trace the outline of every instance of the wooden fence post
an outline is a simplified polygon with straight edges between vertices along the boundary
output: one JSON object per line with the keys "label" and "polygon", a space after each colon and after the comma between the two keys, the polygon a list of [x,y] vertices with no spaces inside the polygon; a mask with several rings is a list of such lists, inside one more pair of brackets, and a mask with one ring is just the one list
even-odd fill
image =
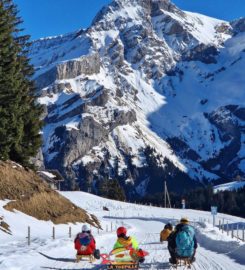
{"label": "wooden fence post", "polygon": [[245,227],[244,229],[245,225],[243,225],[243,237],[242,238],[244,243],[245,239]]}
{"label": "wooden fence post", "polygon": [[232,230],[231,228],[232,232],[231,230],[232,239],[234,237],[233,224],[232,225]]}
{"label": "wooden fence post", "polygon": [[69,238],[71,238],[72,232],[71,226],[69,226]]}
{"label": "wooden fence post", "polygon": [[221,220],[219,220],[219,231],[221,228]]}
{"label": "wooden fence post", "polygon": [[28,245],[30,245],[30,226],[28,226],[28,238],[27,236],[28,241]]}
{"label": "wooden fence post", "polygon": [[226,227],[227,231],[227,237],[229,235],[229,231],[228,220],[227,222],[227,229]]}
{"label": "wooden fence post", "polygon": [[239,224],[237,222],[237,239],[239,239]]}
{"label": "wooden fence post", "polygon": [[55,227],[53,226],[52,235],[53,241],[55,238]]}

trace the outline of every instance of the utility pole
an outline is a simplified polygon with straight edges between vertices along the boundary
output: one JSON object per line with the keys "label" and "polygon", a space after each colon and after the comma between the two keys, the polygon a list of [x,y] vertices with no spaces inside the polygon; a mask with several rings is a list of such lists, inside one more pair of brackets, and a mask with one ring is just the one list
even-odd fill
{"label": "utility pole", "polygon": [[167,199],[168,201],[168,207],[171,208],[171,205],[169,193],[167,188],[167,184],[165,180],[164,183],[164,206],[166,209],[167,205]]}
{"label": "utility pole", "polygon": [[167,195],[168,200],[169,208],[171,208],[171,205],[169,193],[166,185]]}
{"label": "utility pole", "polygon": [[166,208],[166,201],[167,197],[166,199],[167,189],[167,185],[165,180],[164,183],[164,208]]}

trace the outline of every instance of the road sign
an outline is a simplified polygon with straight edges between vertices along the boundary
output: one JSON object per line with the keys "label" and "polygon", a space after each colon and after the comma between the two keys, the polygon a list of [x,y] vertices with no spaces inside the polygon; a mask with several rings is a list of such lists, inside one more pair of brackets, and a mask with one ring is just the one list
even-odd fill
{"label": "road sign", "polygon": [[213,215],[217,215],[217,206],[211,206],[211,214]]}

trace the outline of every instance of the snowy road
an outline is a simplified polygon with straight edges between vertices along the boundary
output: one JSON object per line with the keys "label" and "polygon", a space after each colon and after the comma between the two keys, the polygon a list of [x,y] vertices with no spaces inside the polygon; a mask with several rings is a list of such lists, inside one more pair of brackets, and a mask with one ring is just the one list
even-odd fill
{"label": "snowy road", "polygon": [[[103,254],[110,251],[116,239],[115,228],[122,225],[127,227],[130,235],[134,235],[139,242],[141,247],[151,253],[139,269],[171,269],[168,262],[169,256],[166,243],[159,243],[159,233],[166,222],[174,218],[179,219],[183,214],[193,220],[198,220],[200,216],[208,219],[210,214],[206,212],[187,210],[183,213],[183,210],[172,209],[173,210],[142,206],[133,205],[107,200],[93,196],[77,192],[64,194],[78,205],[89,210],[97,215],[101,221],[104,231],[98,234],[97,229],[92,229],[97,242],[97,246]],[[69,238],[67,232],[67,226],[57,226],[57,239],[52,240],[49,233],[47,234],[47,227],[43,230],[39,226],[40,234],[38,237],[32,237],[31,247],[26,245],[26,240],[20,237],[14,241],[10,238],[5,241],[0,243],[0,270],[19,270],[54,269],[60,270],[97,269],[106,269],[100,265],[98,261],[93,264],[85,262],[74,263],[75,252],[73,248],[73,239],[75,235],[79,230],[81,224],[78,225],[72,225],[73,238]],[[196,257],[196,262],[193,264],[192,269],[201,270],[245,270],[245,244],[232,239],[207,223],[195,222],[197,237],[199,244]],[[236,217],[226,216],[235,222],[244,222],[244,220]],[[106,206],[110,209],[109,213],[101,210],[102,206]],[[21,226],[24,222],[22,219]]]}

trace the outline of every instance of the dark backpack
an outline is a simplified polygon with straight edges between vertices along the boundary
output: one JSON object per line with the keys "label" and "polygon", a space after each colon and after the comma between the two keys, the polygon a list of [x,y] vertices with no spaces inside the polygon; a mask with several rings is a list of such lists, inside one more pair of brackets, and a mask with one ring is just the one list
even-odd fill
{"label": "dark backpack", "polygon": [[194,251],[194,236],[195,234],[194,229],[192,226],[188,225],[184,225],[177,234],[176,237],[176,251],[178,256],[181,257],[190,257],[193,255]]}

